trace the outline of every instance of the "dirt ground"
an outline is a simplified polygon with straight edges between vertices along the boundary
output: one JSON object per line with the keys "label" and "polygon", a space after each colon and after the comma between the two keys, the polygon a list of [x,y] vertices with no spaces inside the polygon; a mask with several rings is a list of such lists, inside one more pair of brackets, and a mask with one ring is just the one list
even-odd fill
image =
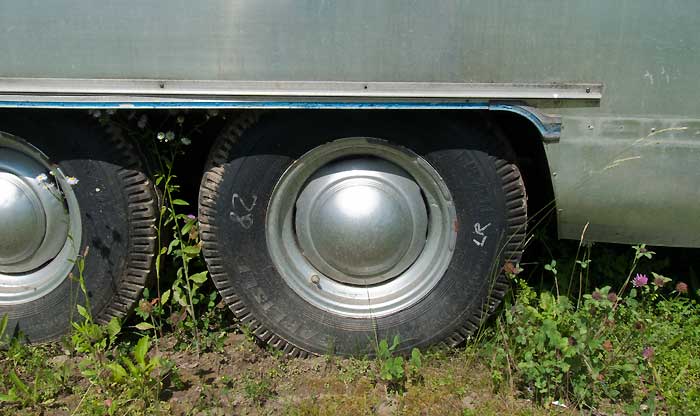
{"label": "dirt ground", "polygon": [[[266,350],[242,334],[229,334],[220,352],[206,352],[199,356],[191,349],[176,351],[176,340],[167,337],[161,340],[155,353],[175,362],[179,370],[164,383],[158,413],[172,415],[434,415],[571,414],[575,412],[559,407],[542,408],[527,400],[518,397],[517,393],[495,392],[488,369],[463,350],[437,350],[425,353],[419,379],[407,383],[405,391],[400,393],[388,391],[386,382],[379,377],[379,368],[376,361],[364,358],[313,357],[305,359],[291,359],[275,351]],[[57,399],[44,414],[70,415],[82,398],[74,394]]]}

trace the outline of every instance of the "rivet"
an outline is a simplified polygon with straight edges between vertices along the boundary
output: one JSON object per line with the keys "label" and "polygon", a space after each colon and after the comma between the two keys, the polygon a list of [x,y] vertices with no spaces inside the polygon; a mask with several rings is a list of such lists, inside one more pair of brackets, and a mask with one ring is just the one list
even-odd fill
{"label": "rivet", "polygon": [[320,279],[319,276],[314,274],[315,275],[311,275],[310,279],[313,284],[318,285],[320,283]]}

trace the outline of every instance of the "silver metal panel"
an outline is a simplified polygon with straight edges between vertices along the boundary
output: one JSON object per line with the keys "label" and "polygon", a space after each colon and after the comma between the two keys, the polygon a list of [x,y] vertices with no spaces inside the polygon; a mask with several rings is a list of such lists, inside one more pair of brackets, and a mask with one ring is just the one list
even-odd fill
{"label": "silver metal panel", "polygon": [[601,103],[603,113],[648,114],[691,116],[700,113],[697,75],[700,71],[700,3],[694,0],[670,0],[661,7],[653,0],[588,1],[514,0],[383,0],[328,1],[324,0],[205,0],[194,2],[187,0],[100,0],[0,0],[0,77],[186,80],[415,82],[522,83],[603,82],[610,92]]}
{"label": "silver metal panel", "polygon": [[644,242],[672,246],[700,246],[700,212],[697,205],[700,197],[700,119],[621,118],[613,117],[603,118],[563,117],[564,134],[559,142],[545,145],[551,165],[559,213],[559,233],[567,238],[579,239],[586,227],[585,240],[630,243]]}

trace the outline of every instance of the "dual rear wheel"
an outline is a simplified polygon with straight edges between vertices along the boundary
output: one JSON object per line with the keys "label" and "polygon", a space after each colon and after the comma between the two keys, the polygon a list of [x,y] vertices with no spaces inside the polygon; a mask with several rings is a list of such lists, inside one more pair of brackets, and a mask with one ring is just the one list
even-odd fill
{"label": "dual rear wheel", "polygon": [[[505,261],[518,262],[527,220],[524,185],[507,142],[479,119],[460,120],[427,114],[371,112],[248,112],[229,124],[212,148],[199,194],[199,219],[203,250],[213,281],[236,317],[263,341],[295,357],[314,353],[371,354],[378,340],[400,336],[402,350],[444,342],[454,346],[470,336],[508,289],[501,271]],[[84,276],[94,315],[101,321],[126,314],[139,298],[152,267],[155,250],[156,195],[135,150],[115,131],[52,115],[40,126],[10,112],[0,115],[0,220],[3,236],[0,245],[0,315],[9,314],[10,330],[23,332],[31,342],[52,339],[67,331],[77,303],[83,303],[72,261],[89,246]]]}

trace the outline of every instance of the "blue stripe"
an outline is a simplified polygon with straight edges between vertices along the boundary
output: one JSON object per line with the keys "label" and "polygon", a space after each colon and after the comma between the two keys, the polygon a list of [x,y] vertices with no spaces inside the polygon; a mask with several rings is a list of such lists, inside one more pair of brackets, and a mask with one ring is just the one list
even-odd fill
{"label": "blue stripe", "polygon": [[278,109],[462,109],[466,108],[473,109],[488,109],[489,105],[485,103],[445,103],[441,102],[433,103],[397,102],[359,102],[355,103],[349,102],[242,102],[216,101],[202,101],[132,102],[71,102],[49,101],[0,101],[0,107],[7,107],[16,108],[20,107],[41,108],[105,109],[123,109],[136,108],[140,109],[179,108],[255,108]]}

